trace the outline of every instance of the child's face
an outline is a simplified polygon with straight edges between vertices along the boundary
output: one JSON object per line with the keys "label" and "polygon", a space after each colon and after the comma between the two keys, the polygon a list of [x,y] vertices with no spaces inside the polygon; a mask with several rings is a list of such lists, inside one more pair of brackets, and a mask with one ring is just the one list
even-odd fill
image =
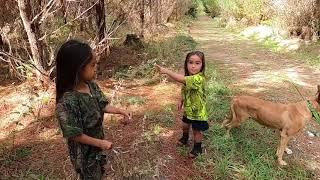
{"label": "child's face", "polygon": [[200,57],[196,55],[192,55],[192,57],[191,55],[187,63],[187,68],[190,75],[194,75],[199,73],[201,71],[202,65],[202,61]]}
{"label": "child's face", "polygon": [[90,62],[85,66],[81,72],[81,74],[82,80],[87,81],[89,81],[95,78],[97,69],[97,62],[96,57],[93,53],[93,56]]}

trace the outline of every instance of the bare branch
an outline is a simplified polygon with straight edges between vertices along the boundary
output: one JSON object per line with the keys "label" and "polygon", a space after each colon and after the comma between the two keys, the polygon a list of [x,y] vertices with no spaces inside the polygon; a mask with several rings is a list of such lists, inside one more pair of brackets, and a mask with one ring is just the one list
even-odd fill
{"label": "bare branch", "polygon": [[61,8],[58,8],[50,13],[49,13],[52,8],[54,7],[54,3],[52,3],[48,8],[44,8],[48,10],[44,11],[46,12],[44,13],[43,14],[40,20],[39,19],[39,24],[42,24],[46,19],[49,15],[50,14],[55,12],[59,9]]}
{"label": "bare branch", "polygon": [[[26,78],[26,76],[22,74],[17,70],[17,66],[19,66],[19,64],[15,61],[20,61],[21,63],[21,60],[20,59],[15,57],[10,54],[7,53],[3,51],[0,51],[0,55],[1,55],[5,56],[9,59],[12,59],[10,60],[6,60],[2,57],[0,56],[0,60],[2,60],[8,63],[9,65],[16,75],[19,75],[15,77],[19,78],[18,79],[22,80],[21,76],[22,77]],[[14,63],[15,65],[12,64]]]}
{"label": "bare branch", "polygon": [[86,10],[74,19],[71,21],[70,21],[63,25],[58,28],[52,32],[47,34],[47,33],[43,36],[38,39],[38,40],[42,40],[49,35],[55,34],[56,33],[62,28],[66,26],[71,24],[71,22],[73,22],[78,19],[83,15],[93,8],[99,1],[99,0],[97,1],[91,6]]}
{"label": "bare branch", "polygon": [[[0,60],[5,61],[3,62],[9,63],[10,61],[6,59],[5,59],[1,56],[0,55]],[[0,53],[1,55],[1,51]]]}
{"label": "bare branch", "polygon": [[[14,62],[18,63],[17,66],[18,64],[26,66],[25,65],[28,63],[24,63],[28,61],[14,56],[4,51],[0,51],[0,55],[3,55],[9,58],[14,60]],[[32,63],[32,61],[27,62],[31,65],[39,72],[43,75],[46,76],[48,76],[48,74],[38,69],[34,63]],[[32,59],[31,55],[28,53],[30,59]],[[10,60],[9,62],[11,62]]]}
{"label": "bare branch", "polygon": [[[36,15],[34,17],[31,21],[31,23],[35,23],[33,22],[39,19],[43,19],[43,16],[52,8],[54,4],[54,0],[50,0],[40,12]],[[41,18],[39,17],[42,16]],[[40,21],[39,22],[41,25]]]}
{"label": "bare branch", "polygon": [[[130,10],[125,18],[118,26],[114,27],[114,24],[112,24],[112,26],[106,31],[108,32],[107,37],[109,37],[120,27],[127,21],[130,15],[131,14],[135,12],[133,7],[137,5],[138,3],[139,2],[134,2],[133,4],[132,2],[132,7],[128,9],[130,9]],[[138,10],[137,10],[135,11],[140,11]]]}

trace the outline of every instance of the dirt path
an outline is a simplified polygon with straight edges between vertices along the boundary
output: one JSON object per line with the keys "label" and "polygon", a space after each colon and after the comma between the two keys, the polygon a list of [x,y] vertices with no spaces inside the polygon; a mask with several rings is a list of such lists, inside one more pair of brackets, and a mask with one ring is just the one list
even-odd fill
{"label": "dirt path", "polygon": [[[233,89],[238,89],[242,93],[257,96],[268,100],[285,103],[290,102],[301,101],[301,97],[289,81],[294,82],[298,86],[301,93],[305,96],[312,96],[316,91],[316,85],[320,83],[319,79],[320,71],[308,66],[303,63],[291,58],[286,55],[272,52],[264,48],[260,47],[255,43],[249,40],[245,40],[239,36],[230,33],[221,28],[215,28],[211,18],[206,17],[202,17],[191,26],[190,31],[191,35],[199,42],[203,51],[205,52],[207,61],[215,63],[220,71],[226,75],[227,79],[231,79],[229,87]],[[304,161],[307,166],[313,170],[320,167],[320,153],[318,147],[320,147],[320,142],[319,137],[308,137],[305,132],[307,130],[311,130],[319,132],[319,126],[313,122],[308,125],[306,130],[291,141],[290,145],[294,152],[293,156]],[[287,154],[285,158],[291,158]]]}

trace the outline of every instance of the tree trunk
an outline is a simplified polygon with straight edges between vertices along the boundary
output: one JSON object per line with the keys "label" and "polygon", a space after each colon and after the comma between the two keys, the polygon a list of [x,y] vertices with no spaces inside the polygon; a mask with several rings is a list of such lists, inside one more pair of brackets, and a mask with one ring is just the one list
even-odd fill
{"label": "tree trunk", "polygon": [[65,0],[61,0],[59,1],[61,8],[61,13],[63,18],[64,24],[67,24],[67,20],[66,7]]}
{"label": "tree trunk", "polygon": [[43,75],[39,72],[41,71],[43,74],[45,71],[42,65],[42,60],[40,54],[40,50],[38,46],[36,35],[31,25],[31,22],[29,18],[28,14],[30,15],[31,14],[30,10],[32,10],[26,7],[30,6],[30,4],[28,0],[27,2],[24,0],[18,0],[18,5],[21,18],[29,41],[33,62],[36,68],[37,68],[36,73],[37,78],[39,81],[43,79]]}
{"label": "tree trunk", "polygon": [[0,35],[0,49],[3,49],[4,45],[3,39],[1,33]]}
{"label": "tree trunk", "polygon": [[[110,53],[109,44],[108,40],[104,40],[106,36],[106,29],[107,31],[106,24],[106,18],[105,5],[104,0],[99,0],[99,4],[98,2],[95,7],[96,11],[96,24],[97,28],[96,33],[97,31],[98,42],[100,42],[104,39],[103,44],[98,45],[101,47],[102,47],[101,50],[97,56],[97,60],[98,62],[105,59]],[[99,50],[99,47],[98,48]]]}
{"label": "tree trunk", "polygon": [[140,0],[142,1],[141,4],[140,14],[141,26],[141,30],[140,37],[144,37],[145,20],[145,4],[144,0]]}
{"label": "tree trunk", "polygon": [[99,0],[99,4],[98,2],[95,7],[96,11],[96,21],[97,31],[97,35],[99,42],[105,38],[106,27],[105,16],[105,9],[104,0]]}
{"label": "tree trunk", "polygon": [[[36,18],[31,24],[32,31],[34,32],[36,38],[38,50],[41,62],[40,63],[44,70],[48,70],[48,64],[46,60],[50,58],[46,55],[49,53],[45,51],[46,47],[48,47],[48,46],[45,41],[46,40],[39,40],[43,35],[40,28],[39,18]],[[34,1],[34,4],[31,4],[29,0],[26,1],[27,12],[31,12],[31,14],[27,14],[28,19],[30,19],[30,20],[41,12],[42,0],[38,0]]]}

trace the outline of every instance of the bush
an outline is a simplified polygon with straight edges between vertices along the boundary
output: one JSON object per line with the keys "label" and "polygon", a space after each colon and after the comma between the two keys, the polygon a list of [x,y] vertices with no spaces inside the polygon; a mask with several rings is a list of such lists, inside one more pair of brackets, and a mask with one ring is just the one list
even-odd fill
{"label": "bush", "polygon": [[209,16],[214,17],[218,16],[220,14],[221,10],[218,3],[216,2],[218,1],[212,0],[202,0],[203,2],[203,6],[204,4],[205,11]]}
{"label": "bush", "polygon": [[186,14],[187,15],[191,16],[192,18],[196,18],[198,14],[198,5],[199,7],[198,3],[200,3],[196,0],[193,0],[191,5],[189,9]]}
{"label": "bush", "polygon": [[243,18],[248,19],[250,22],[255,24],[270,17],[270,13],[268,6],[266,6],[268,0],[249,0],[251,1],[243,0],[202,0],[205,7],[205,10],[211,17],[215,17],[219,15],[226,19],[230,17],[234,17],[238,20],[239,20]]}
{"label": "bush", "polygon": [[183,35],[179,35],[169,39],[159,42],[152,42],[148,43],[146,49],[146,53],[150,55],[152,59],[153,58],[157,58],[160,59],[166,63],[169,59],[171,62],[169,63],[175,63],[175,60],[179,59],[186,52],[191,50],[195,48],[197,43],[194,41],[192,37]]}
{"label": "bush", "polygon": [[299,35],[307,32],[304,32],[304,29],[310,29],[311,31],[311,35],[316,35],[319,31],[319,21],[320,13],[319,2],[316,0],[308,0],[304,1],[294,0],[288,0],[286,4],[283,4],[282,8],[278,6],[277,10],[278,14],[277,15],[279,18],[278,26],[282,27],[287,30],[288,30],[291,35],[295,35],[299,36]]}
{"label": "bush", "polygon": [[167,67],[173,68],[177,66],[181,66],[181,59],[183,59],[185,53],[194,49],[197,44],[193,38],[189,36],[179,35],[172,38],[167,39],[159,42],[155,41],[150,42],[144,45],[145,49],[143,54],[146,54],[146,60],[136,67],[129,66],[121,70],[116,73],[116,77],[127,78],[137,78],[152,77],[155,72],[154,65],[155,63],[159,64],[163,64]]}

